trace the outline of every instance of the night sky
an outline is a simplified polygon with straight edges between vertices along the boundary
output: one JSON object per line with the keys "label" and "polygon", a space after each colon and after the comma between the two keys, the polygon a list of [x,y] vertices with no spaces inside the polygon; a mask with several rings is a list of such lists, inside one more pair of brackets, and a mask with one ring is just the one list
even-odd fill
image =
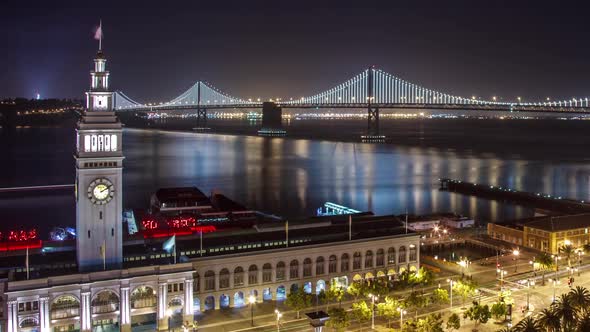
{"label": "night sky", "polygon": [[89,84],[89,72],[97,45],[93,38],[93,31],[102,17],[104,34],[103,46],[108,59],[112,87],[141,102],[168,100],[178,95],[199,79],[206,80],[232,95],[243,97],[297,97],[313,94],[345,80],[372,65],[412,82],[440,91],[468,97],[473,95],[489,98],[495,94],[509,100],[521,95],[525,100],[590,96],[590,11],[583,4],[557,1],[267,1],[178,1],[138,2],[81,1],[73,2],[47,1],[3,1],[0,5],[1,70],[0,97],[33,96],[36,91],[44,97],[82,97]]}

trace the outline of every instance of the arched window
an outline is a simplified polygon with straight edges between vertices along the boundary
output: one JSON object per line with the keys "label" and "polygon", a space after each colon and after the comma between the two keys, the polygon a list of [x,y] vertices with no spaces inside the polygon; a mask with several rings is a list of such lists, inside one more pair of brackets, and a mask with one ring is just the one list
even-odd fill
{"label": "arched window", "polygon": [[373,266],[373,253],[371,250],[367,250],[365,256],[365,268],[372,268]]}
{"label": "arched window", "polygon": [[335,255],[331,255],[329,258],[329,273],[337,273],[337,258]]}
{"label": "arched window", "polygon": [[102,290],[96,295],[91,304],[92,308],[92,313],[95,314],[110,313],[119,310],[119,299],[117,295],[113,291],[109,290]]}
{"label": "arched window", "polygon": [[219,288],[228,288],[229,286],[229,278],[230,278],[229,274],[229,270],[226,268],[225,268],[221,270],[219,274]]}
{"label": "arched window", "polygon": [[52,302],[50,310],[51,312],[51,319],[58,319],[71,318],[79,316],[79,312],[80,304],[76,297],[69,295],[62,295],[57,298]]}
{"label": "arched window", "polygon": [[376,256],[376,266],[384,266],[384,250],[382,249],[378,249]]}
{"label": "arched window", "polygon": [[312,274],[312,261],[310,258],[306,258],[303,263],[303,277],[310,277]]}
{"label": "arched window", "polygon": [[234,287],[236,287],[244,285],[244,271],[242,267],[240,266],[239,266],[234,269]]}
{"label": "arched window", "polygon": [[279,281],[284,280],[285,278],[285,263],[281,261],[277,263],[276,268],[276,280]]}
{"label": "arched window", "polygon": [[36,318],[32,317],[29,317],[24,319],[19,323],[20,328],[32,328],[37,327],[39,326],[39,322]]}
{"label": "arched window", "polygon": [[269,263],[267,263],[263,265],[263,282],[271,282],[272,280],[272,265]]}
{"label": "arched window", "polygon": [[324,273],[324,258],[321,256],[320,256],[316,258],[316,275],[323,275]]}
{"label": "arched window", "polygon": [[299,264],[297,260],[292,260],[290,263],[290,278],[293,279],[299,278],[299,274],[298,272],[299,268]]}
{"label": "arched window", "polygon": [[398,256],[398,263],[405,263],[406,261],[406,248],[405,246],[401,246],[399,249]]}
{"label": "arched window", "polygon": [[349,270],[349,255],[346,253],[344,253],[341,257],[341,272],[348,272]]}
{"label": "arched window", "polygon": [[387,261],[389,265],[393,265],[396,264],[396,253],[395,248],[391,247],[389,248],[388,249],[388,256]]}
{"label": "arched window", "polygon": [[130,300],[131,304],[131,308],[136,309],[156,306],[157,300],[156,292],[153,288],[146,286],[139,286],[131,293]]}
{"label": "arched window", "polygon": [[258,269],[256,265],[252,265],[249,267],[248,274],[248,283],[249,285],[253,285],[258,283]]}
{"label": "arched window", "polygon": [[205,290],[215,290],[215,272],[211,270],[210,270],[206,272],[204,276],[205,282]]}
{"label": "arched window", "polygon": [[409,254],[409,261],[411,262],[415,262],[417,259],[417,248],[414,244],[410,245]]}
{"label": "arched window", "polygon": [[361,269],[361,262],[362,260],[361,253],[357,251],[353,255],[353,270],[356,270]]}

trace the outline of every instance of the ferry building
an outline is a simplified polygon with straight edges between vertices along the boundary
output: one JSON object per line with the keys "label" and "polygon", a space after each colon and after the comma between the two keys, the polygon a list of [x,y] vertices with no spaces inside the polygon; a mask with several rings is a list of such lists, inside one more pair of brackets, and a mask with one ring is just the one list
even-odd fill
{"label": "ferry building", "polygon": [[0,265],[7,267],[1,283],[3,329],[9,332],[30,331],[50,332],[67,331],[131,331],[139,327],[152,326],[154,330],[168,330],[169,322],[197,321],[210,310],[247,306],[247,299],[253,294],[257,302],[284,301],[289,292],[302,288],[308,293],[317,294],[332,284],[345,287],[352,282],[378,278],[393,278],[404,270],[416,270],[419,266],[419,235],[409,230],[394,216],[376,216],[371,213],[315,217],[287,222],[252,211],[218,193],[207,196],[195,188],[164,188],[153,195],[149,214],[137,214],[122,209],[124,153],[122,127],[113,110],[114,95],[110,90],[105,54],[99,49],[91,72],[90,89],[86,95],[86,110],[77,127],[74,159],[76,170],[76,237],[68,241],[33,241],[9,244],[2,248],[7,254],[0,258]]}

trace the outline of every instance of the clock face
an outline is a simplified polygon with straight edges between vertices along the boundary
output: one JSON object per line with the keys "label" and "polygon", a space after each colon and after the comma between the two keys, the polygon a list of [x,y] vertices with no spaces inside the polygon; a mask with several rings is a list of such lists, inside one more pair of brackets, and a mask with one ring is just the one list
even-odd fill
{"label": "clock face", "polygon": [[88,190],[88,198],[95,204],[100,205],[108,203],[113,197],[115,192],[113,184],[108,180],[104,178],[100,178],[95,180],[89,185]]}

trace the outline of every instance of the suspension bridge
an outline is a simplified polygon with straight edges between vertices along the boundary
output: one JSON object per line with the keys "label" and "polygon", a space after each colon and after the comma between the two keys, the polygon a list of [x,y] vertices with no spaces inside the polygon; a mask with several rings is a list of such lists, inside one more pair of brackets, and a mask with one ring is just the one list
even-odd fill
{"label": "suspension bridge", "polygon": [[383,137],[379,132],[379,111],[385,109],[421,109],[483,111],[536,112],[546,112],[567,114],[576,113],[590,113],[589,98],[574,98],[567,100],[553,101],[549,100],[534,102],[484,100],[457,96],[429,89],[409,82],[376,68],[371,67],[346,81],[320,93],[311,96],[263,101],[232,96],[219,90],[208,82],[198,81],[182,94],[167,102],[148,104],[137,102],[119,91],[114,95],[114,107],[118,112],[131,111],[148,111],[153,112],[175,110],[196,110],[198,124],[206,123],[208,109],[248,109],[263,108],[263,117],[272,112],[281,112],[281,108],[311,108],[315,109],[326,108],[366,109],[368,116],[367,138],[379,139]]}

